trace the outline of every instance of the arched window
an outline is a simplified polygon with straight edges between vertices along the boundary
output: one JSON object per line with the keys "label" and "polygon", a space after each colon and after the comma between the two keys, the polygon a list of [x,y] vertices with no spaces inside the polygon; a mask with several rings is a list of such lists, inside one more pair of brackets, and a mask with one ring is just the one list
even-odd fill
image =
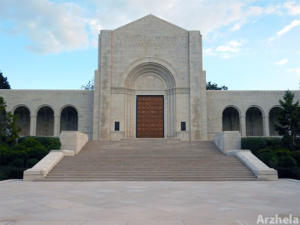
{"label": "arched window", "polygon": [[77,111],[74,107],[70,106],[66,107],[62,110],[60,120],[60,130],[63,131],[77,131],[78,129],[78,115]]}
{"label": "arched window", "polygon": [[39,136],[53,136],[54,134],[54,114],[53,110],[49,107],[47,106],[43,106],[45,107],[40,108],[37,115],[37,124],[36,135]]}
{"label": "arched window", "polygon": [[248,109],[246,113],[246,135],[249,136],[263,136],[263,121],[262,112],[256,107],[252,107]]}
{"label": "arched window", "polygon": [[222,123],[223,131],[240,131],[240,127],[239,112],[233,107],[228,107],[223,111],[222,118]]}
{"label": "arched window", "polygon": [[19,128],[21,128],[20,135],[21,136],[29,136],[30,134],[30,112],[28,108],[24,106],[19,106],[21,107],[17,107],[14,112],[14,116],[16,117],[16,123]]}
{"label": "arched window", "polygon": [[270,136],[276,136],[280,135],[278,133],[275,129],[275,125],[277,122],[277,115],[280,109],[280,107],[274,107],[270,110],[269,115],[269,130]]}

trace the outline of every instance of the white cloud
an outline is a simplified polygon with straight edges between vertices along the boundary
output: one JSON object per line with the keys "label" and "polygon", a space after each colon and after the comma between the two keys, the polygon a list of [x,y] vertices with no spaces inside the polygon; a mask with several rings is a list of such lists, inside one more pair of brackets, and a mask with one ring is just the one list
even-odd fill
{"label": "white cloud", "polygon": [[287,63],[288,61],[288,59],[285,59],[285,58],[275,63],[278,65],[283,65]]}
{"label": "white cloud", "polygon": [[284,8],[286,8],[287,9],[289,14],[292,15],[296,15],[300,14],[300,5],[295,5],[295,1],[289,1],[284,4]]}
{"label": "white cloud", "polygon": [[26,36],[30,42],[28,48],[33,51],[45,53],[58,52],[83,48],[97,45],[97,35],[100,28],[110,29],[114,29],[118,27],[150,13],[163,18],[187,29],[200,30],[205,37],[209,34],[225,26],[230,26],[232,31],[238,30],[249,21],[262,15],[273,13],[278,9],[273,6],[261,7],[255,6],[251,6],[251,1],[229,0],[225,1],[209,0],[189,0],[188,2],[184,0],[132,0],[94,0],[76,1],[62,0],[58,1],[48,0],[0,0],[0,20],[5,21],[11,24],[9,32],[12,34],[21,34]]}
{"label": "white cloud", "polygon": [[296,68],[288,69],[288,72],[295,73],[300,75],[300,67],[298,68]]}
{"label": "white cloud", "polygon": [[213,56],[216,55],[213,49],[211,48],[205,48],[204,50],[204,54],[209,56]]}
{"label": "white cloud", "polygon": [[216,48],[217,53],[218,52],[221,52],[236,53],[240,51],[240,46],[241,48],[242,43],[237,41],[231,41],[229,42],[225,45],[221,45]]}
{"label": "white cloud", "polygon": [[284,28],[277,32],[277,36],[280,36],[286,33],[295,27],[300,25],[300,20],[295,20],[293,21],[288,25],[284,27]]}
{"label": "white cloud", "polygon": [[[29,39],[30,43],[26,48],[32,51],[40,53],[57,53],[63,51],[78,49],[90,46],[91,39],[90,35],[96,33],[99,28],[97,21],[89,18],[84,15],[85,11],[77,5],[69,2],[63,3],[55,3],[48,0],[28,0],[24,1],[10,0],[1,0],[0,11],[0,17],[2,21],[6,21],[12,23],[12,27],[8,32],[15,34],[24,34]],[[92,38],[97,38],[97,36]]]}
{"label": "white cloud", "polygon": [[236,23],[232,26],[231,31],[236,31],[240,30],[240,29],[244,23],[245,22],[239,21],[241,22]]}
{"label": "white cloud", "polygon": [[283,35],[291,30],[296,27],[300,25],[300,20],[294,20],[289,24],[287,25],[276,33],[276,36],[274,36],[270,38],[269,39],[268,41],[270,42]]}
{"label": "white cloud", "polygon": [[238,55],[241,50],[241,46],[242,48],[243,44],[245,41],[240,41],[232,40],[223,45],[220,45],[215,48],[208,48],[204,49],[204,54],[210,56],[217,56],[226,59],[231,58]]}

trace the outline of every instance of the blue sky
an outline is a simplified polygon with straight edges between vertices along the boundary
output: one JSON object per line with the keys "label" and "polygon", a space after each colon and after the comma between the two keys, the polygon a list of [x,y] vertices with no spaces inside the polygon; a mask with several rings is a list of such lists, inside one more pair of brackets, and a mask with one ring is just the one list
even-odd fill
{"label": "blue sky", "polygon": [[191,30],[199,30],[203,34],[204,56],[204,68],[207,73],[207,80],[228,86],[232,90],[274,90],[299,89],[300,75],[300,1],[266,0],[133,0],[68,0],[0,0],[0,69],[8,79],[13,89],[78,89],[92,79],[97,65],[97,36],[100,29],[113,29],[151,13],[186,29]]}

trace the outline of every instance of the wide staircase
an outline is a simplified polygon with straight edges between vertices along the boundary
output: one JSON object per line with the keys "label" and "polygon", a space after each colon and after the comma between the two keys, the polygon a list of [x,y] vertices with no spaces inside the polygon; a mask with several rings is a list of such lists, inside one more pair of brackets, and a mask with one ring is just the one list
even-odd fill
{"label": "wide staircase", "polygon": [[158,139],[139,139],[135,140],[126,140],[117,142],[89,141],[79,154],[75,156],[65,156],[61,162],[49,173],[45,180],[48,181],[213,181],[256,180],[255,176],[235,157],[223,155],[217,148],[214,143],[209,141],[193,142],[181,142],[176,140]]}

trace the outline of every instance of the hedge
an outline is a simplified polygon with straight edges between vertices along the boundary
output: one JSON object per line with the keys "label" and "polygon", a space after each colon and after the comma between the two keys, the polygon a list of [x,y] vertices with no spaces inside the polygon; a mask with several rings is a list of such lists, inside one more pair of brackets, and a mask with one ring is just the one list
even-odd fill
{"label": "hedge", "polygon": [[248,149],[255,153],[259,150],[268,147],[274,148],[281,147],[281,138],[279,137],[247,137],[241,139],[241,145],[242,149]]}
{"label": "hedge", "polygon": [[53,137],[44,137],[32,136],[29,136],[25,137],[21,137],[18,141],[18,143],[21,143],[25,141],[23,140],[33,139],[37,141],[46,148],[47,151],[51,150],[60,149],[61,145],[59,138]]}
{"label": "hedge", "polygon": [[267,137],[246,137],[241,140],[242,149],[248,149],[268,166],[277,170],[279,178],[289,178],[300,179],[300,150],[296,151],[292,151],[286,147],[281,145],[281,138]]}
{"label": "hedge", "polygon": [[47,155],[50,150],[56,149],[60,149],[60,142],[58,138],[48,137],[23,137],[18,140],[18,143],[11,147],[4,145],[0,145],[0,180],[7,179],[19,179],[23,177],[23,171],[27,169],[32,167],[46,155]]}

